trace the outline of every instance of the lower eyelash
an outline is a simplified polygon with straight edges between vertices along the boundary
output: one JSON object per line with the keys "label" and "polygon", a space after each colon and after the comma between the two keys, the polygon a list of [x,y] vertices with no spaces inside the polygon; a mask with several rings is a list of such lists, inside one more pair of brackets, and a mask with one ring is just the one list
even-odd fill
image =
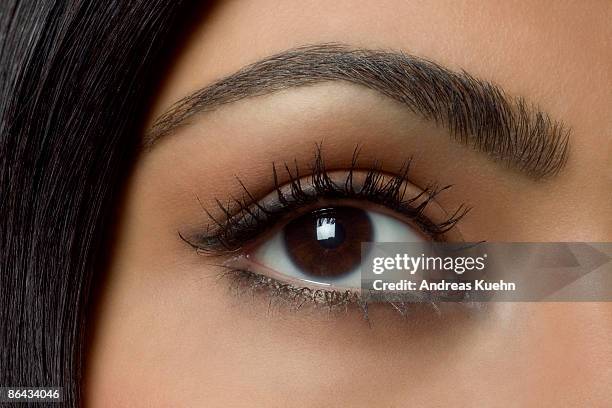
{"label": "lower eyelash", "polygon": [[306,301],[319,305],[324,305],[331,308],[341,307],[345,307],[350,304],[359,302],[359,295],[351,291],[340,291],[321,289],[315,289],[307,287],[298,287],[264,275],[241,269],[229,268],[221,274],[230,278],[233,282],[235,288],[247,289],[252,292],[265,292],[272,297],[286,302],[291,306],[297,306],[298,310]]}
{"label": "lower eyelash", "polygon": [[[370,303],[362,298],[358,293],[349,290],[345,291],[299,287],[266,276],[242,269],[228,268],[219,275],[230,280],[230,289],[239,296],[244,294],[261,295],[266,296],[269,300],[269,305],[276,305],[292,311],[299,311],[304,305],[323,309],[330,313],[348,313],[349,308],[356,308],[361,311],[365,320],[370,322],[369,308]],[[441,304],[450,302],[440,295],[430,295],[426,300],[422,299],[417,302],[412,302],[389,300],[378,301],[377,303],[387,305],[404,317],[413,312],[418,307],[425,307],[436,312],[440,317],[443,309]],[[458,303],[465,308],[481,310],[485,308],[486,303],[469,301],[470,292],[464,292],[462,300],[456,300],[452,303]],[[428,296],[424,292],[422,296]]]}

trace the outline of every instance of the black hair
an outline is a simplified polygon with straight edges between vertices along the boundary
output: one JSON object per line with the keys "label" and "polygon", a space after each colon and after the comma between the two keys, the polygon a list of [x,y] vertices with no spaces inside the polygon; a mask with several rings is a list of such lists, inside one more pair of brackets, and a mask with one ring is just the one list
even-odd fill
{"label": "black hair", "polygon": [[0,386],[64,386],[65,406],[79,406],[81,398],[80,383],[82,377],[87,309],[92,294],[92,279],[104,262],[107,225],[112,224],[113,211],[139,142],[141,121],[153,73],[162,65],[168,40],[185,12],[186,1],[178,0],[1,0],[0,9]]}

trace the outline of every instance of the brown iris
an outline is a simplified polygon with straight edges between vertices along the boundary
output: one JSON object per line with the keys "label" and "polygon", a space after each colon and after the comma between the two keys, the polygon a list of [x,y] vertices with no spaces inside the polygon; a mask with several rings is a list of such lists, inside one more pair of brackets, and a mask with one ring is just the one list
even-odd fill
{"label": "brown iris", "polygon": [[288,252],[293,262],[306,274],[318,277],[337,277],[349,272],[359,266],[361,259],[361,243],[371,241],[372,235],[372,228],[370,220],[366,212],[357,208],[349,207],[337,207],[317,210],[302,216],[288,223],[284,229],[284,241]]}

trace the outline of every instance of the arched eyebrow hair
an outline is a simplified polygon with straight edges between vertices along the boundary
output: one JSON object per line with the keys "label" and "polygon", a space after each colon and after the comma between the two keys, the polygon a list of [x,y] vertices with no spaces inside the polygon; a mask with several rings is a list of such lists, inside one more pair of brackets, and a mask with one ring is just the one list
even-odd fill
{"label": "arched eyebrow hair", "polygon": [[402,104],[411,112],[446,129],[454,140],[486,154],[494,160],[517,170],[533,179],[540,179],[556,175],[567,162],[571,129],[519,96],[510,96],[495,84],[476,78],[464,71],[453,71],[429,60],[399,52],[351,48],[344,44],[327,43],[296,48],[267,57],[205,87],[180,100],[158,118],[143,140],[145,149],[150,148],[161,138],[187,123],[195,115],[247,98],[266,95],[286,89],[311,85],[329,81],[344,81],[372,89]]}

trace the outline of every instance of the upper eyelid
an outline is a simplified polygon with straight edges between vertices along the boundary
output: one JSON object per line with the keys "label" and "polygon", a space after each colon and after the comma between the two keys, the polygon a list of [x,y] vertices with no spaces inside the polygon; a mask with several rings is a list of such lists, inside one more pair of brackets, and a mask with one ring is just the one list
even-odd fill
{"label": "upper eyelid", "polygon": [[[278,194],[278,199],[274,201],[278,208],[269,207],[261,200],[251,195],[246,187],[241,183],[249,201],[234,200],[234,209],[225,207],[218,199],[217,204],[225,220],[215,218],[210,211],[203,207],[215,225],[212,231],[208,230],[204,233],[199,232],[189,237],[179,234],[181,238],[197,250],[211,253],[237,250],[241,246],[236,243],[244,244],[247,238],[241,240],[234,237],[239,233],[251,239],[263,233],[263,228],[257,225],[258,217],[265,218],[266,228],[270,228],[289,212],[314,202],[326,194],[327,199],[337,193],[337,198],[361,198],[388,207],[392,210],[399,211],[414,222],[427,234],[434,238],[441,237],[452,228],[469,212],[470,208],[462,204],[438,223],[433,222],[422,213],[430,203],[434,202],[436,195],[450,187],[433,185],[420,189],[420,193],[408,197],[404,196],[405,191],[403,182],[408,182],[407,176],[409,167],[409,161],[395,174],[385,173],[375,161],[364,178],[369,184],[362,187],[373,191],[349,191],[354,187],[346,183],[354,179],[359,149],[355,149],[350,168],[346,169],[344,181],[333,181],[325,167],[320,145],[316,152],[311,174],[299,179],[299,169],[292,175],[289,166],[284,166],[289,175],[290,182],[284,186],[284,194],[279,184],[276,166],[273,166],[274,189],[272,194]],[[313,184],[311,195],[303,196],[306,192],[304,179],[311,179]],[[301,199],[310,200],[310,203],[300,203]],[[249,222],[256,223],[254,227],[249,226]],[[293,194],[291,197],[282,195]]]}

